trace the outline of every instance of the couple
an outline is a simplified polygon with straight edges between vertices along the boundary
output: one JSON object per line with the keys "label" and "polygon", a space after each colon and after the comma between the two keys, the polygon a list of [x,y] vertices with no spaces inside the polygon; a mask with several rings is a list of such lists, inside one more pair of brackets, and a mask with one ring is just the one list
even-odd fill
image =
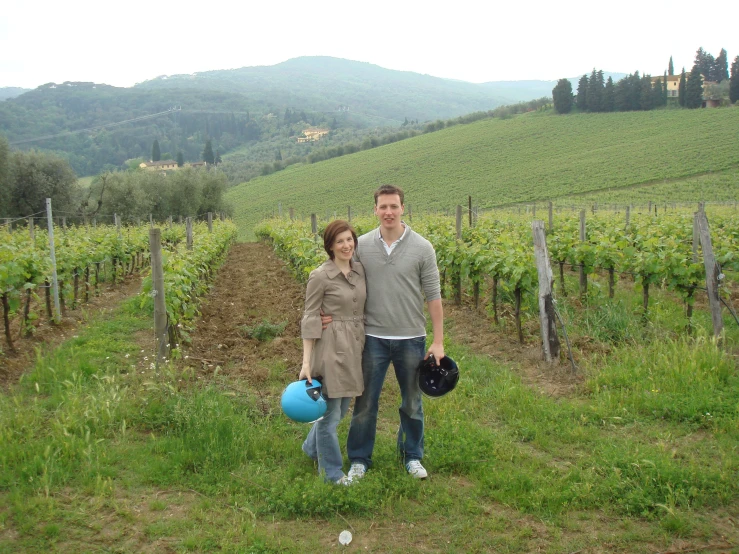
{"label": "couple", "polygon": [[[437,361],[444,357],[443,336],[443,312],[436,256],[432,245],[401,220],[404,210],[404,193],[398,186],[384,185],[374,192],[375,212],[381,226],[359,238],[347,222],[339,220],[329,224],[324,233],[324,248],[331,258],[311,273],[307,284],[305,310],[302,322],[303,362],[300,379],[322,378],[322,388],[327,407],[324,417],[315,423],[302,446],[303,451],[318,463],[319,471],[329,483],[346,484],[363,477],[372,462],[380,395],[389,364],[393,363],[402,398],[398,436],[398,448],[409,474],[422,479],[428,476],[422,464],[424,437],[422,398],[415,371],[421,360],[433,355]],[[343,461],[336,429],[355,396],[356,400],[347,442],[347,451],[351,464],[348,476],[342,472]],[[427,303],[433,329],[433,344],[426,350],[424,299]]]}

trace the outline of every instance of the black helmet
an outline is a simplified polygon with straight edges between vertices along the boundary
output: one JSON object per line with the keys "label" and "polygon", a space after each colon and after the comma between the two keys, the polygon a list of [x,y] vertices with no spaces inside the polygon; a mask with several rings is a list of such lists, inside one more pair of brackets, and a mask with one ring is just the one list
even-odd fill
{"label": "black helmet", "polygon": [[459,379],[459,369],[456,363],[448,356],[443,357],[440,361],[440,365],[437,365],[434,356],[430,355],[426,360],[422,360],[418,367],[418,373],[419,387],[424,395],[431,397],[439,397],[443,396],[455,388]]}

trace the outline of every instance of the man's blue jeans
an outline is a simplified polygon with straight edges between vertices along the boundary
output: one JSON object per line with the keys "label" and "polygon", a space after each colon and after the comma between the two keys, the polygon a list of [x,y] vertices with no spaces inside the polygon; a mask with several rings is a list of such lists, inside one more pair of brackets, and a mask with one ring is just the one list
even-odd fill
{"label": "man's blue jeans", "polygon": [[362,363],[364,382],[364,393],[356,399],[347,442],[347,453],[351,463],[362,463],[367,468],[371,467],[376,434],[376,428],[380,395],[389,365],[392,361],[401,393],[400,422],[397,440],[398,451],[405,461],[423,459],[424,423],[421,391],[419,389],[416,370],[426,351],[425,337],[397,340],[367,336],[363,352]]}

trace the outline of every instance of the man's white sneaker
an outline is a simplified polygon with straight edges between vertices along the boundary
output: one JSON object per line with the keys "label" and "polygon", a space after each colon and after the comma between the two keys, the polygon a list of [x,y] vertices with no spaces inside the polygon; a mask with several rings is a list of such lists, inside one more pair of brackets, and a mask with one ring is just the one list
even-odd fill
{"label": "man's white sneaker", "polygon": [[352,480],[358,480],[364,477],[366,472],[366,468],[364,464],[360,463],[351,463],[350,469],[348,473],[348,477]]}
{"label": "man's white sneaker", "polygon": [[342,477],[334,482],[334,484],[348,486],[352,484],[352,480],[350,476],[343,475]]}
{"label": "man's white sneaker", "polygon": [[423,479],[427,478],[428,474],[426,470],[423,466],[419,460],[411,460],[406,463],[406,469],[409,474],[413,477],[419,479]]}

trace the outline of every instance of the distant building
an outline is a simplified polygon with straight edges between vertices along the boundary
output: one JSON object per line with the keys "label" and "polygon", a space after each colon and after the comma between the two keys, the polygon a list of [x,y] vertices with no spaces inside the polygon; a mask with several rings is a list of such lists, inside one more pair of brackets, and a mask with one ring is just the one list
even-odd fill
{"label": "distant building", "polygon": [[[174,160],[161,160],[163,161],[151,162],[153,161],[143,162],[138,166],[142,169],[149,171],[165,171],[178,170],[177,162]],[[183,167],[190,167],[195,168],[206,167],[207,163],[203,161],[199,162],[185,163]]]}
{"label": "distant building", "polygon": [[[680,75],[666,76],[667,88],[667,98],[677,98],[678,94]],[[651,78],[652,86],[655,86],[658,79],[663,84],[665,80],[665,76],[660,76]]]}
{"label": "distant building", "polygon": [[317,128],[309,129],[311,128],[302,130],[302,136],[297,137],[297,142],[299,143],[319,140],[328,134],[330,130],[323,128]]}
{"label": "distant building", "polygon": [[159,171],[174,170],[178,169],[177,162],[174,160],[164,160],[155,162],[151,161],[147,162],[142,162],[139,166],[140,168],[151,171]]}

